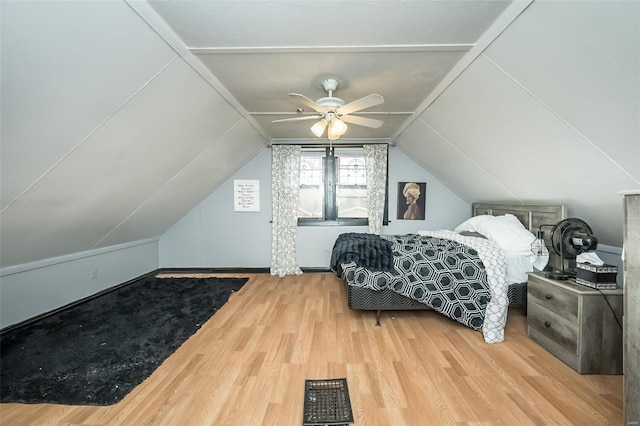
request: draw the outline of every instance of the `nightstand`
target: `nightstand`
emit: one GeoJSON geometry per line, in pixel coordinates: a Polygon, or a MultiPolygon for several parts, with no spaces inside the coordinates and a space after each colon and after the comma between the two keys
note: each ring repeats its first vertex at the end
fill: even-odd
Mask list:
{"type": "Polygon", "coordinates": [[[527,314],[528,336],[575,370],[582,374],[622,374],[622,320],[623,290],[619,288],[614,290],[598,290],[578,284],[572,279],[561,281],[546,278],[543,273],[529,273],[527,289],[527,314]]]}

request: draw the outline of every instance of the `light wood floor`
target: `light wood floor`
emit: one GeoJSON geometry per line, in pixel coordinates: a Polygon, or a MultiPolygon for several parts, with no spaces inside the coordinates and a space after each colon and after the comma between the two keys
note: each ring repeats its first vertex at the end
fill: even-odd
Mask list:
{"type": "Polygon", "coordinates": [[[356,425],[437,425],[441,424],[564,425],[622,424],[622,376],[579,375],[528,338],[526,334],[526,318],[521,310],[510,309],[505,343],[485,344],[480,333],[466,328],[432,311],[383,313],[382,327],[374,327],[375,313],[351,311],[347,308],[342,284],[333,274],[311,274],[282,278],[261,274],[249,275],[250,281],[192,337],[172,355],[146,380],[116,405],[105,407],[81,406],[0,404],[1,425],[279,425],[302,425],[304,379],[347,378],[356,425]]]}

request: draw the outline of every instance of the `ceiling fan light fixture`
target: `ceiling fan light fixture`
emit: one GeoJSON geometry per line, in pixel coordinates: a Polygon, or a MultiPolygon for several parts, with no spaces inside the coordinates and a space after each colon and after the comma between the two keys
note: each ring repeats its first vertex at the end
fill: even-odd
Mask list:
{"type": "Polygon", "coordinates": [[[338,118],[336,118],[333,122],[334,130],[341,136],[346,132],[348,128],[347,124],[338,118]]]}
{"type": "Polygon", "coordinates": [[[340,136],[333,130],[333,126],[329,123],[327,135],[328,139],[332,141],[338,139],[340,136]]]}
{"type": "Polygon", "coordinates": [[[311,130],[313,134],[317,137],[321,137],[323,134],[327,126],[327,122],[325,119],[321,119],[312,126],[311,125],[311,130]]]}
{"type": "Polygon", "coordinates": [[[345,134],[348,128],[347,123],[373,128],[380,128],[383,122],[375,119],[348,115],[350,114],[382,104],[385,99],[380,95],[374,93],[346,104],[343,100],[334,96],[334,92],[340,84],[339,80],[332,78],[322,80],[321,85],[328,96],[314,101],[301,94],[293,93],[287,95],[315,111],[318,115],[305,115],[300,107],[297,111],[298,117],[273,120],[272,123],[289,122],[304,120],[314,120],[321,119],[309,128],[313,134],[320,139],[327,130],[329,140],[335,140],[345,134]]]}
{"type": "Polygon", "coordinates": [[[330,140],[336,140],[346,132],[348,127],[344,122],[337,118],[333,118],[329,123],[328,128],[328,136],[330,140]]]}

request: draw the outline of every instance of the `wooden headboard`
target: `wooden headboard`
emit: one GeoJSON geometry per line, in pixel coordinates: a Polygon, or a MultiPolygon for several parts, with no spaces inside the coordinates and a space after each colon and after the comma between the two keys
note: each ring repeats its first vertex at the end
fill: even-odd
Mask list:
{"type": "MultiPolygon", "coordinates": [[[[562,204],[518,204],[496,203],[472,203],[472,216],[485,215],[489,215],[498,216],[506,214],[511,214],[517,217],[529,231],[536,235],[540,225],[553,225],[567,217],[566,206],[562,204]]],[[[560,258],[551,247],[550,238],[551,227],[544,227],[546,244],[549,249],[550,258],[549,265],[556,268],[561,268],[560,258]]]]}

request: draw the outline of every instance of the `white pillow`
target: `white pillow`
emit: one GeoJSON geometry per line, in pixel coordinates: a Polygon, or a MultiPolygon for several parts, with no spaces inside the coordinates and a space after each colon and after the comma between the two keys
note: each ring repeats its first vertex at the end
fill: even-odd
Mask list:
{"type": "Polygon", "coordinates": [[[475,225],[475,231],[480,233],[489,239],[495,242],[504,250],[513,253],[526,255],[531,253],[531,244],[536,238],[532,233],[528,231],[514,215],[506,214],[507,215],[491,217],[491,219],[481,221],[475,225]]]}
{"type": "Polygon", "coordinates": [[[465,231],[478,232],[476,226],[481,223],[485,221],[490,220],[495,217],[491,215],[479,215],[470,218],[459,225],[453,230],[458,233],[465,231]]]}

